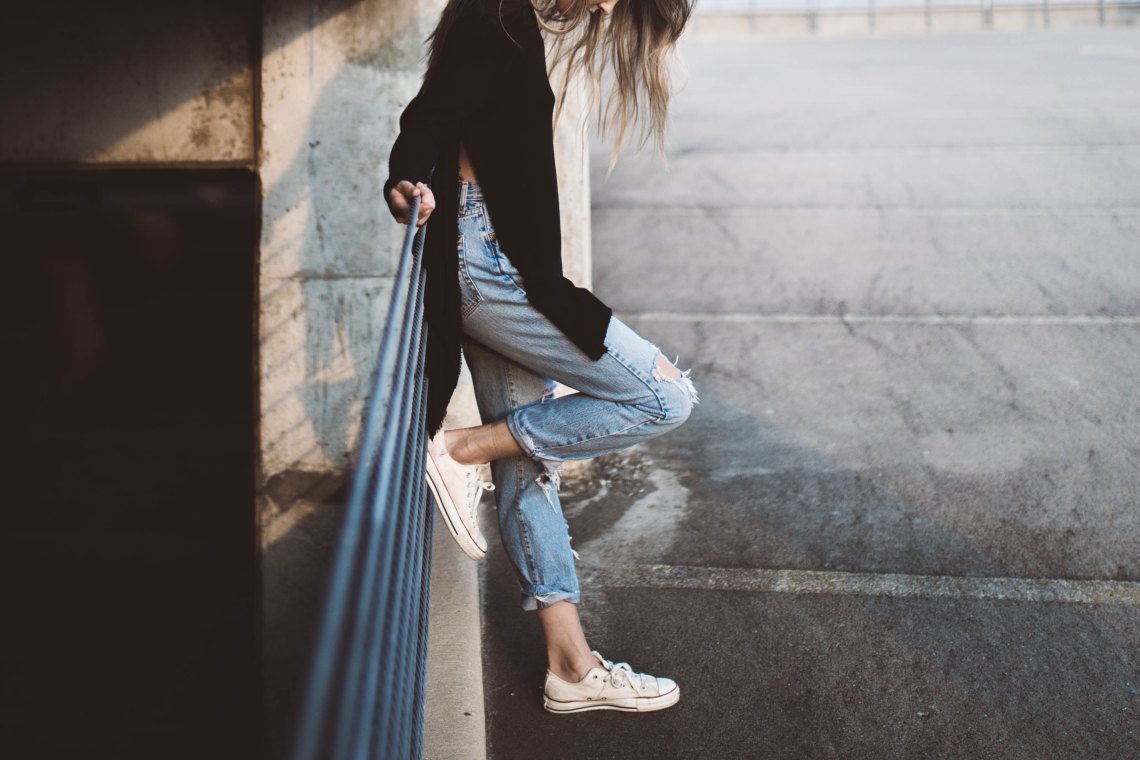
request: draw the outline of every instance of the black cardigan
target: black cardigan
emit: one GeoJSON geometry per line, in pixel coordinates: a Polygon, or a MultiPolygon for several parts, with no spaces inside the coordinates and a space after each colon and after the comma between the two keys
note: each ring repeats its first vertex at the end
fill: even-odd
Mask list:
{"type": "Polygon", "coordinates": [[[430,185],[438,205],[427,222],[425,240],[428,403],[426,425],[429,437],[439,430],[460,373],[462,329],[457,257],[458,157],[460,141],[466,146],[502,249],[523,277],[529,301],[593,361],[602,358],[611,309],[589,291],[576,286],[562,274],[560,220],[552,125],[555,98],[547,76],[544,44],[534,11],[526,0],[464,0],[458,15],[444,38],[436,69],[400,116],[400,132],[392,148],[384,196],[401,180],[422,181],[430,185]]]}

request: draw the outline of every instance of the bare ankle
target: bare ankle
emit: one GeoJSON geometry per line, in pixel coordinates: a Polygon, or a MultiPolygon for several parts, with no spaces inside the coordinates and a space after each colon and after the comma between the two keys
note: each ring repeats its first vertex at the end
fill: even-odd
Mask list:
{"type": "Polygon", "coordinates": [[[473,460],[470,443],[470,428],[464,428],[445,431],[445,445],[451,458],[456,462],[463,465],[480,464],[481,462],[473,460]]]}
{"type": "Polygon", "coordinates": [[[580,656],[572,659],[562,658],[550,658],[548,668],[554,675],[563,680],[572,683],[576,683],[582,680],[592,668],[598,665],[597,661],[591,655],[587,657],[580,656]]]}

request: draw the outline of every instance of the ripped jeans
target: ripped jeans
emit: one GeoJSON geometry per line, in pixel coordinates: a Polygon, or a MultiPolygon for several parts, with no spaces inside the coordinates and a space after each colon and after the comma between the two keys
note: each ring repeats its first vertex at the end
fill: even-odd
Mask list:
{"type": "Polygon", "coordinates": [[[477,404],[484,424],[503,419],[526,455],[491,462],[501,540],[519,578],[523,609],[534,610],[565,600],[578,603],[580,594],[568,529],[558,497],[560,470],[564,461],[590,458],[622,449],[665,432],[685,422],[698,398],[687,369],[683,374],[666,360],[658,348],[613,316],[605,338],[606,354],[594,362],[528,302],[524,282],[499,245],[478,184],[460,180],[458,260],[464,334],[463,351],[472,375],[477,404]],[[579,392],[554,397],[556,380],[579,392]]]}

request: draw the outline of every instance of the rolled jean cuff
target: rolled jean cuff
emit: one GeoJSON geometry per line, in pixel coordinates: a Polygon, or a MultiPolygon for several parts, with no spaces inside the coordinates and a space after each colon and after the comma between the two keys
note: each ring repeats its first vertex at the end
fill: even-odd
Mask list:
{"type": "Polygon", "coordinates": [[[518,418],[520,413],[525,407],[518,407],[505,417],[508,429],[527,457],[533,459],[539,457],[533,438],[523,428],[521,423],[518,418]]]}
{"type": "Polygon", "coordinates": [[[542,587],[535,587],[531,592],[523,591],[521,602],[524,611],[534,611],[540,609],[544,609],[562,601],[568,601],[574,604],[580,604],[580,593],[576,591],[572,592],[560,591],[561,590],[544,591],[542,587]]]}

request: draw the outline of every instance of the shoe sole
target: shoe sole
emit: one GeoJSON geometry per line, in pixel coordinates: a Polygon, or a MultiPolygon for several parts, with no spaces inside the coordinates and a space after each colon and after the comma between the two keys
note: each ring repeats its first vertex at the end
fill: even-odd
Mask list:
{"type": "Polygon", "coordinates": [[[454,540],[464,553],[472,560],[480,560],[485,556],[486,550],[480,548],[467,531],[460,518],[455,504],[444,487],[442,478],[434,463],[433,459],[430,455],[426,457],[425,471],[427,483],[438,509],[454,540]]]}
{"type": "Polygon", "coordinates": [[[614,710],[628,712],[645,712],[661,710],[673,706],[679,701],[680,691],[679,687],[656,697],[628,698],[601,701],[597,700],[560,702],[544,696],[544,708],[549,712],[557,714],[575,713],[596,710],[614,710]]]}

